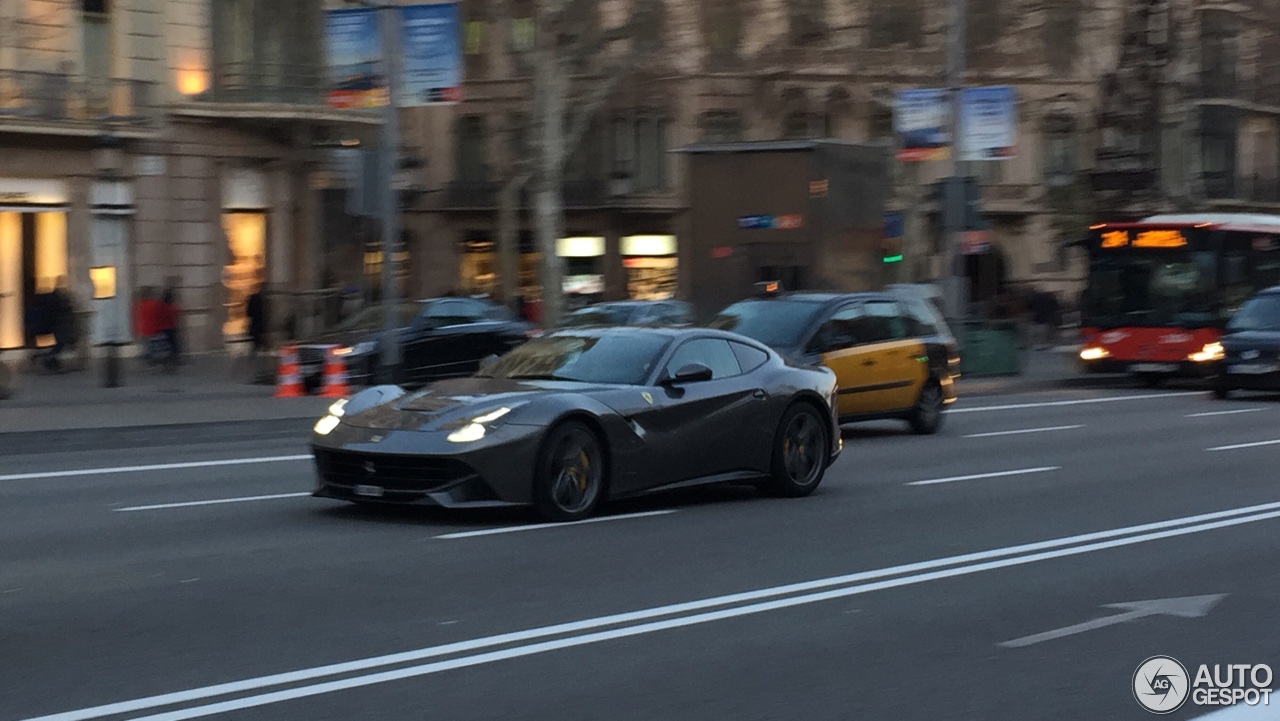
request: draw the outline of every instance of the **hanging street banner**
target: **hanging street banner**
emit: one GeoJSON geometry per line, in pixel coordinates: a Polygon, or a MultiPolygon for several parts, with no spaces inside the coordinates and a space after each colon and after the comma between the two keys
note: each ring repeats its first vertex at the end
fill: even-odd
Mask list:
{"type": "Polygon", "coordinates": [[[457,2],[437,3],[403,6],[403,37],[401,45],[403,56],[399,103],[403,107],[458,103],[462,96],[462,56],[460,10],[457,2]]]}
{"type": "MultiPolygon", "coordinates": [[[[457,2],[440,2],[397,7],[401,32],[401,71],[398,102],[401,107],[458,103],[461,99],[462,68],[460,12],[457,2]]],[[[377,8],[348,8],[326,12],[326,34],[329,80],[328,103],[332,108],[374,108],[384,106],[387,101],[386,83],[382,73],[381,35],[377,8]]]]}
{"type": "Polygon", "coordinates": [[[962,137],[960,159],[964,161],[1004,160],[1016,157],[1017,120],[1016,95],[1014,88],[1006,86],[965,88],[962,97],[962,137]]]}
{"type": "Polygon", "coordinates": [[[897,159],[901,161],[916,162],[948,159],[950,150],[950,135],[948,125],[950,113],[946,91],[935,89],[900,90],[896,100],[894,112],[894,130],[897,141],[897,159]]]}
{"type": "MultiPolygon", "coordinates": [[[[965,88],[961,93],[962,132],[960,160],[967,161],[1004,160],[1016,157],[1017,121],[1016,90],[1007,86],[965,88]]],[[[897,159],[906,162],[920,162],[950,159],[951,135],[949,128],[950,104],[946,91],[941,89],[913,89],[900,91],[895,101],[894,128],[897,144],[897,159]]]]}

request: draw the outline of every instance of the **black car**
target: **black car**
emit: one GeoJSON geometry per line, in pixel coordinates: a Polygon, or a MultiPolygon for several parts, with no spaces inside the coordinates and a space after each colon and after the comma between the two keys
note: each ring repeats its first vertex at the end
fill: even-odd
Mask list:
{"type": "MultiPolygon", "coordinates": [[[[417,310],[398,331],[404,384],[414,386],[438,379],[465,376],[475,372],[483,359],[495,355],[500,356],[525,341],[535,333],[535,326],[517,318],[507,307],[477,298],[444,297],[415,301],[417,310]]],[[[361,337],[338,349],[338,353],[345,360],[351,384],[361,385],[371,381],[381,361],[382,338],[376,326],[361,337]]],[[[305,345],[300,351],[304,380],[310,386],[309,373],[318,372],[317,361],[308,357],[305,345]]]]}
{"type": "Polygon", "coordinates": [[[815,490],[842,447],[832,407],[836,389],[835,377],[828,369],[792,367],[764,345],[731,334],[702,329],[610,328],[559,330],[526,343],[469,378],[440,381],[414,393],[397,386],[376,386],[337,403],[316,425],[311,442],[319,479],[314,496],[358,502],[419,503],[449,507],[531,505],[552,521],[588,517],[602,501],[661,489],[716,482],[753,482],[766,491],[783,496],[803,496],[815,490]]]}
{"type": "Polygon", "coordinates": [[[1280,285],[1260,292],[1246,302],[1231,318],[1219,343],[1219,348],[1207,348],[1201,352],[1221,354],[1221,358],[1217,361],[1218,371],[1214,379],[1214,396],[1226,399],[1234,390],[1280,390],[1280,285]]]}
{"type": "Polygon", "coordinates": [[[672,300],[666,301],[615,301],[593,304],[573,312],[566,316],[563,325],[567,327],[612,326],[681,326],[690,324],[692,316],[691,307],[686,302],[672,300]]]}

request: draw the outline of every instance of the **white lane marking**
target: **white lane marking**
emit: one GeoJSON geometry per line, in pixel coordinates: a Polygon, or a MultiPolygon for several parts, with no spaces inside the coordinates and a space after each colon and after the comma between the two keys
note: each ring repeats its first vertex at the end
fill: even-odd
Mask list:
{"type": "Polygon", "coordinates": [[[1257,412],[1264,410],[1263,408],[1247,408],[1242,409],[1218,411],[1194,413],[1186,415],[1187,418],[1209,417],[1257,412]]]}
{"type": "Polygon", "coordinates": [[[1143,394],[1105,397],[1101,398],[1041,402],[1037,403],[1025,403],[990,406],[982,406],[970,408],[965,407],[948,409],[946,413],[969,413],[1057,407],[1128,401],[1144,400],[1204,395],[1200,392],[1172,392],[1161,394],[1143,394]]]}
{"type": "Polygon", "coordinates": [[[1065,425],[1063,426],[1046,427],[1001,431],[970,434],[963,436],[966,438],[980,438],[1050,432],[1078,429],[1084,427],[1084,425],[1065,425]]]}
{"type": "Polygon", "coordinates": [[[1067,547],[1212,522],[1280,510],[1280,501],[1128,527],[914,563],[896,567],[867,571],[681,603],[462,641],[438,646],[287,672],[98,706],[31,719],[25,721],[82,721],[306,681],[494,647],[695,611],[894,576],[1067,547]]]}
{"type": "Polygon", "coordinates": [[[471,531],[451,533],[435,536],[436,539],[446,539],[450,540],[519,532],[533,530],[556,528],[592,523],[630,519],[676,513],[675,509],[653,511],[609,516],[603,516],[579,521],[556,523],[531,524],[519,526],[503,527],[471,531]]]}
{"type": "Polygon", "coordinates": [[[1060,470],[1061,467],[1055,466],[1051,467],[1040,467],[976,474],[910,482],[905,485],[911,486],[924,486],[966,481],[1031,474],[1060,470]]]}
{"type": "Polygon", "coordinates": [[[27,473],[0,475],[0,481],[9,481],[37,479],[141,472],[255,464],[308,460],[313,459],[310,454],[216,460],[117,467],[110,467],[27,473]]]}
{"type": "Polygon", "coordinates": [[[1214,447],[1206,449],[1208,451],[1222,451],[1242,449],[1275,445],[1280,444],[1280,440],[1271,440],[1267,441],[1254,442],[1214,447]]]}
{"type": "Polygon", "coordinates": [[[160,504],[115,508],[114,512],[127,512],[144,511],[214,505],[301,497],[313,495],[311,493],[300,492],[296,493],[275,494],[246,497],[229,498],[199,501],[160,504]]]}
{"type": "Polygon", "coordinates": [[[398,669],[277,691],[137,718],[133,721],[183,721],[351,689],[358,688],[570,648],[799,606],[874,592],[1096,552],[1280,518],[1278,511],[1077,547],[982,563],[769,601],[536,643],[398,669]]]}

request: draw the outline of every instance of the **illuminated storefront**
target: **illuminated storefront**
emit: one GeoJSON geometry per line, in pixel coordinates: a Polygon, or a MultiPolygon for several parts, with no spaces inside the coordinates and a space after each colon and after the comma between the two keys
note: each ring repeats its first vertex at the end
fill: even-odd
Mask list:
{"type": "Polygon", "coordinates": [[[222,276],[225,293],[224,299],[226,318],[223,329],[224,335],[229,338],[241,336],[247,332],[246,302],[258,284],[266,281],[267,234],[268,222],[265,180],[260,173],[243,170],[230,172],[223,180],[223,201],[222,228],[227,244],[227,263],[224,267],[222,276]]]}
{"type": "Polygon", "coordinates": [[[639,300],[663,300],[672,298],[676,295],[678,262],[676,237],[671,235],[634,235],[621,238],[621,252],[626,273],[628,297],[639,300]]]}
{"type": "Polygon", "coordinates": [[[566,294],[592,297],[601,295],[605,292],[602,260],[605,253],[605,241],[604,237],[588,236],[573,236],[559,239],[557,243],[557,255],[564,260],[563,290],[566,294]]]}
{"type": "Polygon", "coordinates": [[[0,349],[49,345],[53,339],[48,337],[35,337],[27,324],[27,316],[37,295],[51,292],[68,274],[67,221],[68,194],[64,184],[56,181],[17,179],[0,179],[0,349]]]}

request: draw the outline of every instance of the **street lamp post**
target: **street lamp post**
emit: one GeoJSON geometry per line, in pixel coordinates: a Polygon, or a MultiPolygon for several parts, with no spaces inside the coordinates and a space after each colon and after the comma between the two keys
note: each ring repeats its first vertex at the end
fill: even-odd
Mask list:
{"type": "Polygon", "coordinates": [[[951,111],[949,120],[951,141],[950,168],[945,187],[944,213],[945,225],[945,267],[942,275],[945,280],[944,295],[945,312],[949,320],[963,322],[967,317],[967,297],[962,248],[965,211],[964,184],[961,176],[962,160],[963,105],[962,101],[965,69],[966,0],[949,0],[949,10],[947,60],[947,86],[951,111]]]}
{"type": "Polygon", "coordinates": [[[378,11],[382,50],[384,80],[387,94],[386,102],[383,108],[383,123],[379,154],[381,165],[380,189],[383,195],[381,204],[382,256],[381,261],[382,339],[380,356],[384,383],[397,383],[400,378],[400,349],[397,334],[398,309],[395,264],[396,250],[400,240],[400,210],[395,182],[398,166],[400,143],[398,108],[398,87],[400,43],[400,26],[397,4],[383,2],[378,11]]]}

